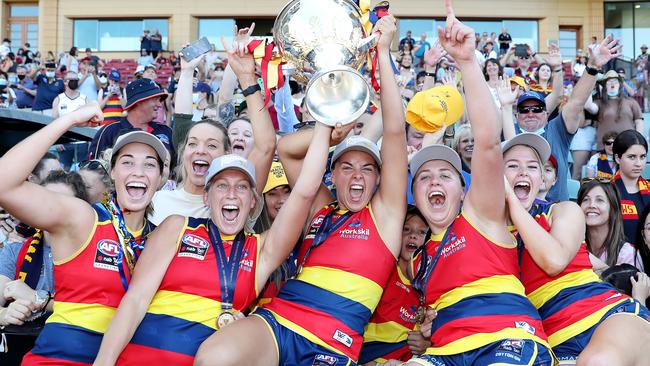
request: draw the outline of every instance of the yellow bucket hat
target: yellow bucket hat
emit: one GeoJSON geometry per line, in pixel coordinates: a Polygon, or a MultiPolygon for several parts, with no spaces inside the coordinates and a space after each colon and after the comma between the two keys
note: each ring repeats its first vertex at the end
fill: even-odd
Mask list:
{"type": "Polygon", "coordinates": [[[412,98],[407,107],[406,116],[406,121],[419,131],[429,133],[438,131],[443,125],[450,126],[460,119],[464,112],[464,102],[460,93],[454,86],[443,85],[419,92],[412,98]]]}
{"type": "Polygon", "coordinates": [[[289,184],[283,167],[280,162],[273,162],[271,167],[269,173],[266,184],[263,190],[263,193],[266,193],[271,190],[275,188],[280,186],[289,184]]]}

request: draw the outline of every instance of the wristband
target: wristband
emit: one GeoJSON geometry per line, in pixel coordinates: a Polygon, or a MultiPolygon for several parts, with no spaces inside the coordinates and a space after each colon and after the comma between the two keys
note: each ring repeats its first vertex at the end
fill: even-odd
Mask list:
{"type": "Polygon", "coordinates": [[[563,71],[563,69],[561,68],[559,68],[552,71],[555,72],[555,73],[563,71]]]}
{"type": "Polygon", "coordinates": [[[599,69],[593,67],[587,66],[586,67],[585,71],[590,75],[595,76],[599,73],[599,69]]]}
{"type": "Polygon", "coordinates": [[[248,87],[242,91],[243,96],[246,97],[255,93],[258,91],[261,91],[261,89],[260,85],[256,83],[248,87]]]}
{"type": "Polygon", "coordinates": [[[435,79],[436,75],[437,74],[429,72],[425,72],[424,75],[427,77],[434,77],[435,79]]]}

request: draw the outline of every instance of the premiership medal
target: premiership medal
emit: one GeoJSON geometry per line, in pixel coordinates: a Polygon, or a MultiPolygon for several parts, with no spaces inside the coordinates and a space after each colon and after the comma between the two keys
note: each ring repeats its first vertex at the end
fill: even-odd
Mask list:
{"type": "Polygon", "coordinates": [[[416,313],[416,324],[421,325],[422,325],[425,319],[425,315],[426,315],[425,309],[423,306],[419,306],[416,313]]]}
{"type": "Polygon", "coordinates": [[[231,323],[235,321],[235,318],[233,314],[227,311],[225,311],[220,314],[217,319],[217,330],[218,330],[231,323]]]}

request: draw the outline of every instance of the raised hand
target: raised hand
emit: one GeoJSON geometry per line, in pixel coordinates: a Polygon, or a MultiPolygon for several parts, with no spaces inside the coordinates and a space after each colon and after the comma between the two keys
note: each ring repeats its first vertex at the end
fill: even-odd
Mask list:
{"type": "Polygon", "coordinates": [[[589,48],[589,60],[588,65],[594,67],[599,68],[603,66],[612,59],[619,57],[621,54],[621,50],[623,46],[620,42],[620,38],[614,39],[610,33],[602,42],[593,49],[589,48]]]}
{"type": "Polygon", "coordinates": [[[388,15],[381,18],[375,25],[372,32],[378,36],[377,48],[379,51],[388,52],[389,50],[396,31],[396,20],[392,15],[388,15]]]}
{"type": "Polygon", "coordinates": [[[426,66],[434,69],[436,65],[447,53],[442,47],[439,42],[435,42],[433,46],[429,50],[425,51],[424,56],[424,62],[426,66]]]}
{"type": "Polygon", "coordinates": [[[337,123],[331,132],[330,142],[330,146],[335,146],[342,142],[349,134],[355,125],[355,123],[345,124],[347,125],[342,125],[341,123],[337,123]]]}
{"type": "Polygon", "coordinates": [[[228,64],[240,80],[242,76],[255,76],[255,61],[252,55],[248,50],[247,46],[249,42],[251,33],[254,29],[254,22],[250,28],[245,28],[238,30],[235,26],[235,34],[232,46],[222,35],[221,40],[228,57],[228,64]]]}
{"type": "Polygon", "coordinates": [[[103,121],[104,117],[102,110],[97,102],[93,101],[72,112],[69,113],[58,119],[65,119],[71,123],[71,127],[96,127],[103,121]]]}
{"type": "Polygon", "coordinates": [[[559,46],[555,44],[550,44],[549,48],[549,52],[547,58],[546,57],[546,62],[554,69],[558,67],[562,66],[562,59],[560,51],[559,46]]]}
{"type": "MultiPolygon", "coordinates": [[[[197,57],[190,61],[186,61],[184,57],[180,57],[181,70],[183,71],[183,70],[187,71],[188,70],[192,72],[200,65],[205,61],[205,54],[198,57],[197,57]]],[[[189,44],[185,44],[183,47],[184,48],[190,45],[189,44]]]]}
{"type": "Polygon", "coordinates": [[[439,26],[438,29],[439,42],[442,46],[457,62],[462,63],[475,62],[475,52],[476,38],[474,30],[460,22],[455,16],[453,8],[450,0],[445,0],[445,6],[447,15],[445,29],[439,26]]]}
{"type": "Polygon", "coordinates": [[[514,105],[517,99],[518,95],[518,87],[513,92],[511,85],[509,76],[503,76],[499,78],[497,86],[497,92],[498,98],[502,106],[514,105]]]}

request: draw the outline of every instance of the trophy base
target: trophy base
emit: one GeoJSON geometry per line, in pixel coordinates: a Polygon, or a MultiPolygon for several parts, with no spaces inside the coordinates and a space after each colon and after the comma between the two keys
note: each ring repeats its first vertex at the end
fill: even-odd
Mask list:
{"type": "Polygon", "coordinates": [[[305,94],[307,109],[315,120],[326,125],[333,126],[340,123],[345,125],[356,121],[367,109],[370,99],[370,86],[364,77],[356,69],[341,65],[330,69],[318,72],[308,83],[305,94]]]}

